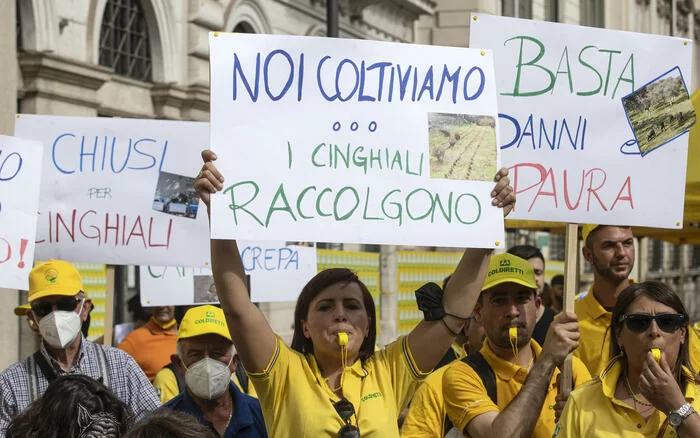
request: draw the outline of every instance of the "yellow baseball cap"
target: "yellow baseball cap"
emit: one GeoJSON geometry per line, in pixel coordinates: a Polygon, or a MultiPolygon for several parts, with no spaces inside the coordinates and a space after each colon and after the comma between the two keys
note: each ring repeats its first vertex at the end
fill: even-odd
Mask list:
{"type": "Polygon", "coordinates": [[[493,287],[503,283],[516,283],[537,290],[537,286],[533,269],[529,262],[517,256],[507,253],[497,255],[493,255],[490,260],[489,267],[486,279],[482,288],[482,292],[493,287]]]}
{"type": "Polygon", "coordinates": [[[191,308],[186,312],[179,326],[178,340],[190,338],[207,334],[215,334],[223,337],[230,341],[232,340],[230,333],[228,329],[223,310],[217,307],[210,305],[203,305],[191,308]]]}
{"type": "Polygon", "coordinates": [[[14,312],[16,316],[22,316],[26,315],[26,311],[30,309],[30,305],[31,304],[28,303],[15,307],[14,312]]]}
{"type": "Polygon", "coordinates": [[[587,239],[591,232],[600,226],[599,224],[584,224],[582,227],[582,239],[585,246],[587,239]]]}
{"type": "Polygon", "coordinates": [[[78,271],[73,265],[65,261],[59,260],[50,260],[35,266],[30,272],[29,277],[29,286],[28,299],[29,303],[35,300],[49,296],[57,295],[68,296],[73,296],[83,290],[83,285],[78,271]]]}

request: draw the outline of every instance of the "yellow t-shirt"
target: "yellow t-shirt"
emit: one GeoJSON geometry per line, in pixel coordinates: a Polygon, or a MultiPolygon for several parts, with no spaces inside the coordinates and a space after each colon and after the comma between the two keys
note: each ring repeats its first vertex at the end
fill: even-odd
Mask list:
{"type": "MultiPolygon", "coordinates": [[[[496,379],[497,405],[490,399],[481,378],[471,366],[461,361],[456,361],[446,371],[443,378],[443,390],[447,414],[452,422],[459,430],[464,431],[469,423],[475,418],[488,412],[499,412],[506,408],[520,391],[525,382],[529,372],[527,368],[520,367],[497,356],[490,348],[489,343],[485,342],[480,352],[494,372],[496,379]]],[[[553,374],[543,406],[533,432],[532,438],[551,438],[555,428],[555,414],[553,409],[557,392],[556,379],[559,372],[557,368],[553,374]]],[[[572,372],[574,380],[574,386],[577,387],[590,380],[590,375],[579,359],[573,357],[572,366],[572,372]]],[[[530,340],[536,361],[542,350],[536,341],[530,340]]]]}
{"type": "MultiPolygon", "coordinates": [[[[580,334],[579,347],[574,351],[574,355],[580,359],[585,364],[592,376],[599,376],[610,361],[610,339],[611,333],[609,329],[613,314],[602,307],[593,294],[592,287],[586,295],[575,302],[575,312],[579,319],[579,328],[580,334]]],[[[696,373],[700,370],[700,333],[689,325],[689,341],[691,365],[696,373]]]]}
{"type": "MultiPolygon", "coordinates": [[[[161,404],[164,404],[176,396],[180,393],[178,386],[177,379],[174,373],[168,368],[163,368],[157,373],[153,382],[152,382],[158,393],[160,398],[161,404]]],[[[257,397],[254,387],[250,381],[249,382],[247,394],[253,397],[257,397]]],[[[241,386],[235,373],[233,373],[231,379],[234,383],[242,392],[246,393],[241,386]]]]}
{"type": "MultiPolygon", "coordinates": [[[[331,391],[322,375],[313,355],[304,355],[288,347],[278,339],[276,351],[266,369],[259,373],[248,373],[258,393],[269,436],[277,438],[318,437],[337,436],[339,429],[345,424],[332,404],[340,399],[331,391]]],[[[362,438],[399,438],[397,418],[420,382],[427,375],[417,368],[409,350],[406,337],[402,337],[374,355],[363,364],[358,360],[343,372],[343,394],[352,404],[357,414],[350,419],[352,424],[358,425],[362,438]]]]}
{"type": "Polygon", "coordinates": [[[438,369],[425,379],[416,392],[411,402],[408,414],[405,419],[401,429],[401,438],[442,438],[444,435],[445,406],[442,388],[442,382],[443,376],[447,369],[455,363],[455,361],[438,369]]]}
{"type": "MultiPolygon", "coordinates": [[[[554,438],[627,438],[656,437],[666,418],[666,414],[656,410],[646,422],[636,410],[614,397],[615,389],[623,368],[622,363],[616,358],[610,363],[610,367],[605,370],[601,376],[574,390],[570,395],[554,434],[554,438]]],[[[695,394],[700,388],[698,384],[691,380],[686,389],[685,394],[686,400],[691,403],[695,410],[700,411],[700,400],[695,400],[695,394]]],[[[673,427],[667,426],[663,437],[668,438],[676,437],[673,427]]],[[[690,371],[684,368],[684,373],[692,379],[690,371]]]]}

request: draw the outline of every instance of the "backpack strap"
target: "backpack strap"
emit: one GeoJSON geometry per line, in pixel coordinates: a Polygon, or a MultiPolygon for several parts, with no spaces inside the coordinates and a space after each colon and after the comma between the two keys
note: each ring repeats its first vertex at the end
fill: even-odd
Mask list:
{"type": "Polygon", "coordinates": [[[109,374],[107,367],[107,360],[105,348],[102,344],[92,344],[96,350],[96,354],[99,370],[100,368],[101,377],[98,379],[105,387],[110,388],[109,374]]]}
{"type": "Polygon", "coordinates": [[[248,394],[249,382],[249,378],[245,370],[241,364],[239,363],[237,367],[236,366],[235,374],[240,384],[242,389],[245,394],[248,394]]]}
{"type": "Polygon", "coordinates": [[[487,391],[488,396],[492,400],[494,404],[497,404],[497,397],[496,378],[493,370],[480,352],[475,352],[461,359],[463,362],[471,366],[480,377],[487,391]]]}
{"type": "Polygon", "coordinates": [[[31,403],[39,398],[38,389],[38,377],[36,368],[37,364],[33,355],[28,357],[27,366],[27,377],[29,392],[29,403],[31,403]]]}
{"type": "MultiPolygon", "coordinates": [[[[461,359],[461,361],[472,367],[481,379],[487,391],[488,396],[492,400],[494,404],[497,404],[497,392],[495,375],[493,370],[481,353],[477,351],[461,359]]],[[[447,415],[445,416],[444,425],[443,436],[446,436],[447,434],[454,426],[447,415]]]]}
{"type": "Polygon", "coordinates": [[[49,384],[58,377],[56,372],[52,369],[50,365],[46,360],[46,358],[42,355],[40,351],[36,351],[33,355],[34,362],[40,367],[42,373],[47,380],[49,384]]]}
{"type": "Polygon", "coordinates": [[[169,369],[173,374],[175,376],[178,388],[178,392],[181,393],[185,391],[186,385],[184,377],[179,374],[176,370],[174,364],[171,362],[163,367],[169,369]]]}

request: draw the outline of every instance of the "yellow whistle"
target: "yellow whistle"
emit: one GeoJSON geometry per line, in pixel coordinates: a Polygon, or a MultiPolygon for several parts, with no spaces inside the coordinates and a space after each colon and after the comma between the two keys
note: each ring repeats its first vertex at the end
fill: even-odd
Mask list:
{"type": "Polygon", "coordinates": [[[661,357],[661,353],[660,349],[656,348],[652,348],[651,351],[652,354],[654,359],[658,362],[659,362],[661,357]]]}
{"type": "Polygon", "coordinates": [[[345,332],[338,332],[338,341],[340,346],[347,346],[348,342],[348,334],[345,332]]]}
{"type": "Polygon", "coordinates": [[[509,336],[512,341],[517,341],[518,333],[517,331],[517,327],[510,327],[509,330],[509,336]]]}

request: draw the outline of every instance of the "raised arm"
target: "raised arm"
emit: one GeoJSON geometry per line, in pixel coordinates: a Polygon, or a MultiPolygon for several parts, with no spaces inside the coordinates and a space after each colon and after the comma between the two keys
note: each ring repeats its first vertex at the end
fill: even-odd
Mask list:
{"type": "MultiPolygon", "coordinates": [[[[416,364],[421,371],[425,372],[434,368],[438,363],[452,343],[456,335],[463,330],[466,319],[471,315],[485,280],[492,250],[468,248],[464,253],[443,294],[443,306],[446,316],[440,321],[421,321],[411,332],[408,336],[408,344],[416,364]]],[[[502,208],[505,216],[511,211],[515,203],[515,197],[508,176],[508,169],[502,168],[496,175],[496,185],[492,193],[493,199],[492,204],[502,208]]]]}
{"type": "MultiPolygon", "coordinates": [[[[211,258],[213,274],[218,296],[228,324],[232,339],[245,369],[250,372],[259,372],[265,369],[275,352],[277,340],[275,334],[258,308],[250,301],[245,272],[236,241],[230,240],[211,239],[211,258]]],[[[217,159],[213,151],[206,150],[201,153],[204,164],[195,182],[195,188],[198,194],[207,207],[210,216],[210,194],[223,189],[224,178],[212,162],[217,159]]]]}

